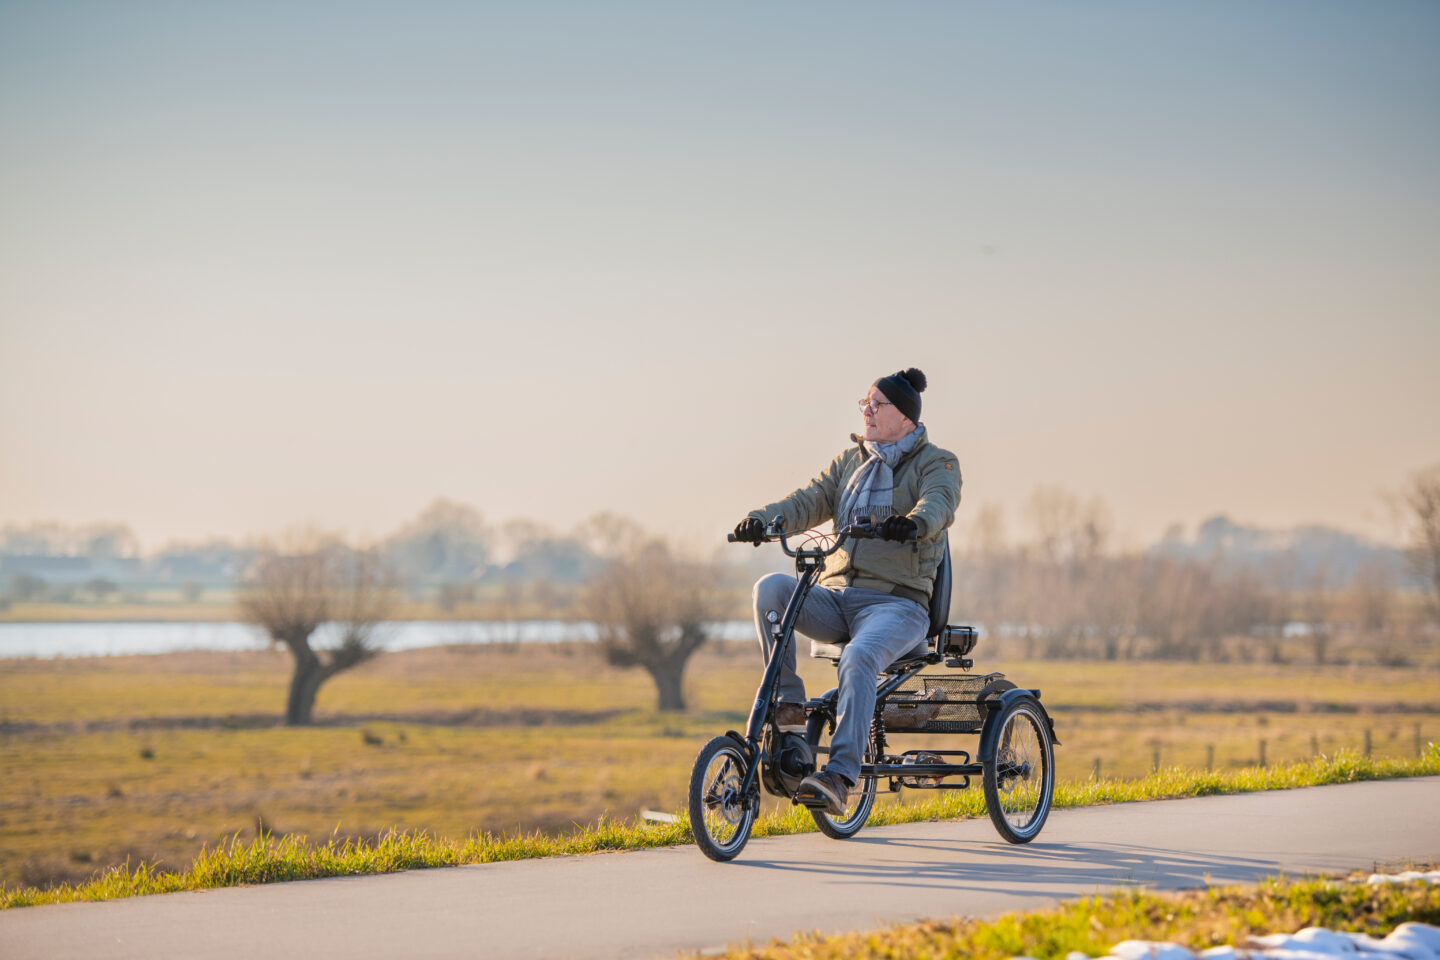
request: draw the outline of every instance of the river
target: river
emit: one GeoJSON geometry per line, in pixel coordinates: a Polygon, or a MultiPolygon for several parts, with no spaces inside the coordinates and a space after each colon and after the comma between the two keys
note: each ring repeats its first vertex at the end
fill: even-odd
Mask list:
{"type": "MultiPolygon", "coordinates": [[[[252,625],[236,622],[60,622],[56,623],[0,623],[0,659],[112,656],[165,653],[189,650],[259,650],[266,645],[265,633],[252,625]]],[[[593,622],[545,621],[398,621],[381,624],[376,635],[384,649],[393,651],[443,645],[506,642],[530,642],[595,641],[599,632],[593,622]]],[[[744,620],[713,623],[712,637],[735,640],[753,636],[753,626],[744,620]]],[[[338,625],[325,624],[313,639],[316,646],[328,646],[338,640],[338,625]]]]}

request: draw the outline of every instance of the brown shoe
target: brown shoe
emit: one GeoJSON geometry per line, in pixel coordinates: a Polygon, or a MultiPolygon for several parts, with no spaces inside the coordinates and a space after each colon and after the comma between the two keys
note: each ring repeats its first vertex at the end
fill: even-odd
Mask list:
{"type": "Polygon", "coordinates": [[[803,704],[790,702],[781,702],[777,705],[776,714],[776,724],[782,733],[794,733],[804,735],[807,723],[806,713],[803,704]]]}
{"type": "Polygon", "coordinates": [[[831,815],[843,816],[846,810],[851,785],[844,777],[827,769],[806,777],[797,792],[797,799],[806,806],[823,805],[831,815]]]}

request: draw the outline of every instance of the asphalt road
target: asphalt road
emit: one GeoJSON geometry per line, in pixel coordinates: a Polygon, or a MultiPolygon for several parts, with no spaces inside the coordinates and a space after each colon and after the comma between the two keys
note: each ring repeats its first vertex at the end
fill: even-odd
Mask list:
{"type": "Polygon", "coordinates": [[[472,866],[0,911],[0,958],[27,958],[402,958],[415,957],[632,958],[667,957],[811,930],[838,932],[927,917],[995,915],[1125,886],[1177,888],[1252,881],[1270,874],[1346,871],[1407,862],[1440,862],[1440,777],[1238,795],[1054,811],[1040,838],[1025,847],[1005,844],[986,820],[906,825],[865,830],[851,841],[834,841],[817,834],[752,841],[737,861],[715,865],[691,847],[472,866]]]}

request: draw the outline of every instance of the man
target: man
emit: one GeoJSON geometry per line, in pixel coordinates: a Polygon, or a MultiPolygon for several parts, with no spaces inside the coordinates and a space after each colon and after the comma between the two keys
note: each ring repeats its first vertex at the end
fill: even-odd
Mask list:
{"type": "MultiPolygon", "coordinates": [[[[822,642],[849,641],[839,662],[837,722],[826,767],[803,781],[799,796],[818,799],[834,814],[843,815],[858,776],[873,717],[876,675],[895,660],[924,647],[929,623],[928,605],[936,571],[944,551],[944,538],[960,499],[961,478],[956,456],[930,443],[920,422],[921,394],[927,386],[924,374],[913,368],[876,380],[860,403],[865,431],[816,478],[782,500],[751,512],[735,529],[736,538],[758,544],[763,538],[763,525],[780,514],[788,531],[806,530],[831,519],[837,530],[861,516],[877,524],[881,540],[850,541],[828,559],[817,588],[811,592],[797,620],[797,631],[822,642]]],[[[782,665],[777,723],[783,731],[804,733],[806,689],[795,671],[795,651],[792,643],[782,665]]],[[[782,610],[797,581],[791,575],[773,574],[760,579],[754,589],[756,627],[767,659],[772,642],[765,613],[782,610]]]]}

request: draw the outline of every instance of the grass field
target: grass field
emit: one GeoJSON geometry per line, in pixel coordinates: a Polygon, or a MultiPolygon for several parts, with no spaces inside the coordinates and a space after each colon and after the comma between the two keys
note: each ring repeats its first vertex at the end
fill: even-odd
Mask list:
{"type": "Polygon", "coordinates": [[[1005,960],[1012,957],[1061,960],[1074,951],[1090,957],[1104,956],[1123,940],[1141,940],[1177,943],[1196,952],[1227,945],[1244,950],[1247,938],[1277,933],[1292,933],[1311,926],[1384,938],[1402,923],[1440,923],[1440,886],[1422,882],[1368,885],[1360,878],[1340,879],[1274,877],[1254,887],[1235,886],[1169,893],[1127,891],[1091,897],[1045,910],[1009,914],[987,921],[959,917],[830,936],[800,934],[788,941],[734,948],[723,954],[723,960],[857,960],[861,958],[933,958],[937,960],[1005,960]]]}
{"type": "MultiPolygon", "coordinates": [[[[321,691],[315,728],[293,729],[276,725],[290,668],[287,655],[269,651],[3,663],[0,680],[0,881],[9,886],[78,881],[127,858],[177,869],[229,836],[375,837],[392,828],[460,839],[477,832],[567,831],[603,816],[631,820],[641,809],[680,810],[694,753],[707,737],[743,723],[758,675],[757,654],[747,645],[715,644],[697,656],[690,671],[692,711],[682,716],[657,714],[647,675],[608,667],[585,645],[454,647],[390,654],[336,678],[321,691]]],[[[1411,757],[1419,741],[1440,739],[1440,686],[1436,672],[1353,667],[1324,668],[1036,662],[981,664],[1043,691],[1062,740],[1056,763],[1061,780],[1087,780],[1098,757],[1105,779],[1142,776],[1159,756],[1162,766],[1233,769],[1255,763],[1263,739],[1270,764],[1362,747],[1368,729],[1374,757],[1411,757]]],[[[831,684],[834,670],[825,662],[803,664],[813,694],[831,684]]],[[[897,802],[921,799],[907,790],[897,802]]]]}

